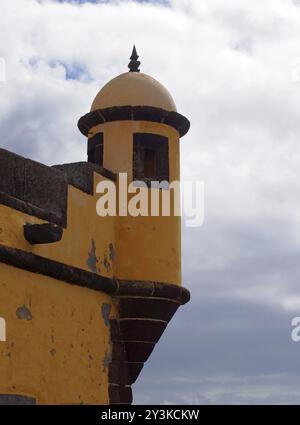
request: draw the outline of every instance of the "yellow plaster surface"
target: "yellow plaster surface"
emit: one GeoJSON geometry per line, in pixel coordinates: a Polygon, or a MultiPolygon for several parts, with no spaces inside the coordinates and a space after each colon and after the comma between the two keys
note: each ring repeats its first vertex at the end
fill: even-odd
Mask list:
{"type": "Polygon", "coordinates": [[[108,377],[107,364],[110,354],[109,328],[102,312],[111,310],[111,315],[116,314],[110,296],[84,288],[70,285],[57,280],[11,267],[0,263],[0,315],[6,319],[7,341],[0,343],[0,394],[15,394],[35,397],[38,404],[108,404],[108,377]]]}

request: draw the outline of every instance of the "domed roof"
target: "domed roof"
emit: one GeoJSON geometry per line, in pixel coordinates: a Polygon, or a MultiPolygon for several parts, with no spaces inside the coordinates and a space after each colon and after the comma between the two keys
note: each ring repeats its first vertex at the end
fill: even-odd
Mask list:
{"type": "Polygon", "coordinates": [[[88,137],[90,130],[94,127],[103,123],[123,120],[140,121],[148,121],[152,122],[163,123],[172,127],[179,132],[180,137],[184,136],[188,131],[190,127],[190,123],[188,119],[177,112],[176,106],[172,97],[166,88],[155,79],[139,71],[140,62],[134,45],[128,66],[129,72],[120,75],[108,82],[99,92],[93,102],[90,112],[81,117],[78,122],[78,127],[82,134],[88,137]],[[97,112],[101,109],[101,113],[97,112]]]}
{"type": "Polygon", "coordinates": [[[127,72],[120,75],[110,81],[100,90],[92,104],[91,111],[110,107],[121,106],[148,106],[160,108],[169,111],[177,111],[176,106],[172,97],[166,88],[156,80],[148,75],[140,72],[127,72]]]}

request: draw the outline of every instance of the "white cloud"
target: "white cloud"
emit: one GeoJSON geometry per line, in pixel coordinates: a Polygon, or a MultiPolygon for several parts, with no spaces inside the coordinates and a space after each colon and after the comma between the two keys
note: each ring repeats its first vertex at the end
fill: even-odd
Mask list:
{"type": "Polygon", "coordinates": [[[0,83],[0,115],[1,146],[49,164],[85,160],[86,141],[76,128],[78,117],[87,112],[96,93],[105,82],[126,69],[132,45],[136,43],[144,72],[154,76],[169,88],[181,112],[190,118],[192,125],[190,133],[181,141],[183,178],[204,180],[206,187],[206,221],[201,229],[184,232],[184,277],[189,280],[196,300],[201,298],[245,301],[288,314],[299,310],[298,259],[300,236],[300,180],[299,161],[300,119],[300,65],[299,39],[300,35],[300,7],[291,0],[254,0],[250,2],[213,0],[172,0],[169,6],[122,1],[111,4],[91,4],[77,5],[46,0],[1,0],[0,33],[0,56],[6,60],[7,83],[0,83]],[[78,71],[78,80],[72,79],[78,71]]]}

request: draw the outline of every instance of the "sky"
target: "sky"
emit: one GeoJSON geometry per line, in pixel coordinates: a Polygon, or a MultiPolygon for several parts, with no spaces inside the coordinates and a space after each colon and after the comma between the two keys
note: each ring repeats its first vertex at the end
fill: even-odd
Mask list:
{"type": "Polygon", "coordinates": [[[300,344],[291,340],[291,319],[300,315],[299,261],[300,257],[300,119],[300,0],[255,0],[244,2],[237,0],[171,0],[162,2],[104,1],[1,0],[0,29],[0,56],[6,62],[6,82],[0,83],[0,146],[47,164],[86,160],[86,141],[77,128],[77,119],[89,110],[93,99],[105,82],[126,71],[132,46],[135,42],[141,61],[141,70],[157,79],[170,90],[180,112],[191,120],[191,130],[181,141],[181,171],[183,179],[203,181],[205,186],[205,220],[200,228],[183,228],[183,284],[191,291],[192,301],[177,312],[133,388],[135,403],[186,404],[225,404],[300,403],[300,344]]]}

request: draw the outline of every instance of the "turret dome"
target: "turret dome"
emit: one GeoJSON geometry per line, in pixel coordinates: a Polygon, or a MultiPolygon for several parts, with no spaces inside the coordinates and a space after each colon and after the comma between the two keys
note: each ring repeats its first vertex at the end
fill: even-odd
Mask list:
{"type": "Polygon", "coordinates": [[[99,92],[93,102],[91,109],[91,111],[110,107],[121,106],[148,106],[160,108],[169,111],[177,111],[175,103],[172,97],[166,88],[159,82],[150,76],[140,72],[126,72],[109,81],[99,92]]]}

